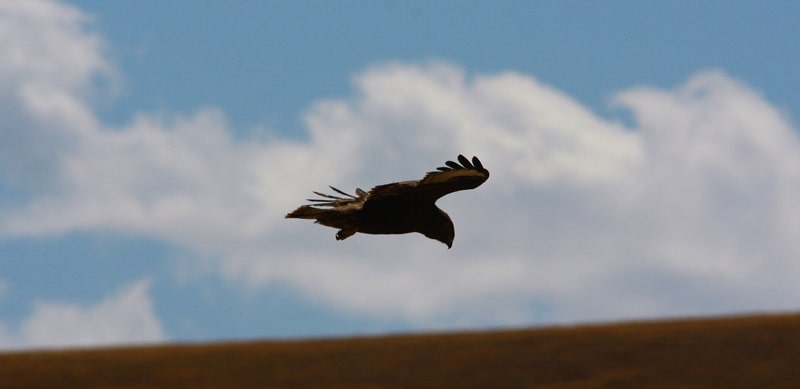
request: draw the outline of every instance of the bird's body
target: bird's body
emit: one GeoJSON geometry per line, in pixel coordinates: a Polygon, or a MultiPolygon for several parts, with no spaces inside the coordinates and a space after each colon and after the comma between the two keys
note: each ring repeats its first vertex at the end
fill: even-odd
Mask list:
{"type": "Polygon", "coordinates": [[[449,216],[435,205],[436,200],[445,195],[455,191],[475,188],[488,179],[489,173],[477,158],[473,156],[472,163],[460,154],[458,158],[460,164],[448,160],[447,167],[439,167],[436,172],[428,172],[422,180],[397,182],[374,187],[368,193],[358,188],[353,196],[333,187],[330,188],[343,196],[336,196],[313,192],[325,199],[309,199],[314,204],[302,206],[285,216],[289,218],[315,219],[317,223],[340,229],[336,235],[337,240],[342,240],[358,232],[368,234],[401,234],[418,232],[432,239],[438,240],[451,247],[454,236],[454,226],[449,216]]]}

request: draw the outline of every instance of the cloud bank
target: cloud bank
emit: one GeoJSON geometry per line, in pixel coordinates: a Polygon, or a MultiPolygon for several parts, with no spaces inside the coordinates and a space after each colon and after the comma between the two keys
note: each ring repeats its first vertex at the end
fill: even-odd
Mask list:
{"type": "Polygon", "coordinates": [[[800,194],[800,147],[794,126],[755,89],[719,70],[698,72],[673,90],[639,86],[615,94],[612,104],[633,117],[631,124],[597,115],[574,98],[526,73],[510,72],[475,75],[450,62],[379,63],[353,76],[353,95],[313,103],[304,117],[307,132],[300,141],[269,129],[262,140],[236,136],[222,111],[205,107],[189,113],[140,112],[128,124],[112,129],[94,114],[90,98],[96,79],[114,75],[103,54],[101,39],[85,30],[85,16],[62,5],[44,2],[5,3],[0,14],[0,52],[14,52],[0,61],[0,114],[10,119],[0,122],[0,171],[4,192],[21,198],[0,209],[0,236],[21,238],[54,236],[74,231],[109,230],[153,237],[192,251],[223,278],[257,288],[275,283],[290,286],[313,302],[369,316],[402,319],[424,327],[520,324],[766,310],[796,309],[800,224],[795,200],[800,194]],[[343,242],[334,241],[335,230],[282,217],[310,194],[331,184],[344,189],[415,178],[461,153],[479,156],[493,176],[478,190],[455,194],[439,201],[456,223],[456,239],[452,251],[420,236],[356,236],[343,242]],[[56,72],[45,64],[63,64],[56,72]]]}
{"type": "Polygon", "coordinates": [[[35,304],[32,314],[15,329],[11,329],[0,320],[0,349],[80,347],[92,347],[115,344],[130,343],[149,343],[163,341],[166,337],[161,325],[153,310],[153,305],[149,292],[149,281],[141,280],[131,285],[126,286],[114,295],[108,297],[93,305],[85,306],[63,302],[40,302],[35,304]]]}

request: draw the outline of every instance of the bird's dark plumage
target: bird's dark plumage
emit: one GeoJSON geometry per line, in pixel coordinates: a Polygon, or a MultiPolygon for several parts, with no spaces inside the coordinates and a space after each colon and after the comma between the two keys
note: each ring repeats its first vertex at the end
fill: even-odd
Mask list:
{"type": "Polygon", "coordinates": [[[369,234],[400,234],[418,232],[429,238],[444,242],[450,249],[454,238],[454,226],[449,216],[434,204],[438,199],[452,192],[476,188],[488,179],[490,171],[486,170],[476,156],[471,161],[462,155],[458,155],[458,162],[447,161],[445,166],[426,174],[421,180],[397,182],[374,187],[368,193],[358,187],[353,196],[331,186],[330,188],[340,195],[332,195],[315,192],[321,199],[308,199],[312,204],[301,206],[285,216],[288,218],[316,219],[316,223],[340,229],[336,235],[336,240],[342,240],[358,232],[369,234]]]}

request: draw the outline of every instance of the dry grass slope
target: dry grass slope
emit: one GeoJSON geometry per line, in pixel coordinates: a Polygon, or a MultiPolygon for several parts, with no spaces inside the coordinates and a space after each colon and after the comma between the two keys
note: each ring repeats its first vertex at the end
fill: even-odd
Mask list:
{"type": "Polygon", "coordinates": [[[498,388],[506,387],[611,388],[673,387],[724,388],[747,387],[800,388],[800,315],[794,314],[563,327],[492,332],[393,336],[366,338],[189,345],[0,354],[0,388],[81,388],[104,387],[126,388],[337,387],[465,387],[498,388]]]}

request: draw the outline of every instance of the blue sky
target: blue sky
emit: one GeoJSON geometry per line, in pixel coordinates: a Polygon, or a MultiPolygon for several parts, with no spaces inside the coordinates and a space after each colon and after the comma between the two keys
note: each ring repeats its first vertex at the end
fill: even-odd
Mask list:
{"type": "Polygon", "coordinates": [[[296,337],[514,326],[796,309],[800,221],[795,204],[800,188],[797,124],[800,51],[789,37],[798,36],[800,7],[792,2],[448,2],[114,2],[8,1],[0,10],[0,115],[0,254],[0,349],[240,338],[296,337]],[[328,183],[347,188],[415,178],[460,153],[479,155],[493,175],[480,189],[441,200],[458,229],[452,251],[420,236],[375,237],[361,235],[336,243],[333,230],[281,217],[328,183]]]}
{"type": "Polygon", "coordinates": [[[418,62],[437,58],[464,65],[468,72],[485,73],[511,70],[535,74],[537,78],[566,92],[594,109],[605,110],[609,96],[620,89],[643,83],[664,87],[674,86],[699,69],[720,68],[766,92],[773,102],[797,109],[792,97],[798,83],[797,74],[787,74],[781,81],[772,73],[800,60],[788,36],[796,32],[798,7],[790,2],[765,7],[755,2],[664,2],[653,4],[630,1],[604,2],[547,2],[511,1],[494,4],[490,2],[402,2],[398,1],[352,2],[217,2],[147,1],[133,2],[79,1],[74,3],[95,17],[92,28],[108,39],[112,58],[127,80],[125,93],[101,113],[115,121],[125,120],[133,111],[163,109],[190,111],[206,104],[222,108],[231,119],[244,126],[271,123],[299,131],[298,118],[309,104],[321,98],[347,95],[351,92],[350,77],[368,66],[388,61],[418,62]]]}

